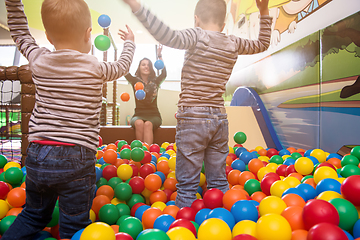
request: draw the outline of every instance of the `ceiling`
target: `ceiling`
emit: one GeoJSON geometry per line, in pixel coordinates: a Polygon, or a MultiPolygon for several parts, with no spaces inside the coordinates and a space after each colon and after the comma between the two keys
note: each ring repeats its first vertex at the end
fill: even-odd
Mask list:
{"type": "MultiPolygon", "coordinates": [[[[111,20],[111,24],[109,28],[115,42],[118,43],[122,43],[122,41],[117,34],[119,28],[126,29],[125,24],[129,25],[135,35],[135,42],[138,44],[155,44],[157,43],[152,36],[148,34],[146,30],[133,15],[129,7],[120,0],[105,0],[101,1],[97,0],[85,0],[90,8],[93,20],[93,40],[98,35],[102,33],[103,29],[98,25],[97,20],[101,14],[105,14],[109,16],[111,20]]],[[[193,14],[197,0],[143,0],[141,2],[173,29],[182,29],[190,27],[193,27],[193,14]]],[[[41,20],[40,12],[42,0],[22,0],[24,4],[25,12],[27,16],[31,33],[38,43],[39,44],[49,44],[45,36],[41,20]]],[[[5,0],[0,0],[0,44],[14,44],[8,33],[4,28],[7,28],[7,20],[6,15],[5,0]]]]}

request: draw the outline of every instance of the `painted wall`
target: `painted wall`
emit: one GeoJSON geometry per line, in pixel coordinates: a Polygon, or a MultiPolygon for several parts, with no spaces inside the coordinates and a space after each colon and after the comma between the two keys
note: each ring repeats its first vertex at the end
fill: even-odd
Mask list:
{"type": "MultiPolygon", "coordinates": [[[[360,79],[358,79],[360,72],[360,1],[348,1],[338,0],[322,1],[301,0],[296,2],[288,1],[282,5],[272,9],[275,22],[273,26],[272,45],[266,53],[250,56],[240,56],[237,64],[227,86],[227,95],[231,95],[238,86],[247,86],[255,88],[264,102],[276,131],[284,147],[293,147],[307,149],[320,148],[329,152],[335,152],[344,144],[360,144],[360,79]]],[[[244,15],[245,20],[237,19],[245,25],[244,30],[241,34],[247,34],[251,38],[253,13],[245,14],[244,15]]],[[[235,23],[235,28],[240,25],[235,23]]],[[[233,0],[232,4],[238,2],[233,0]]]]}

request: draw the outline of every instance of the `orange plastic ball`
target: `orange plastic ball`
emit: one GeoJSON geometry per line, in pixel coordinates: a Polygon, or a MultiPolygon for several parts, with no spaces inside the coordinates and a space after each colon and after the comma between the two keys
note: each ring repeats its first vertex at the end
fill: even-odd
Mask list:
{"type": "Polygon", "coordinates": [[[166,206],[163,210],[163,214],[168,214],[172,216],[176,219],[177,214],[180,209],[180,208],[174,205],[168,205],[170,206],[166,206]]]}
{"type": "Polygon", "coordinates": [[[13,208],[9,210],[6,214],[6,216],[10,216],[11,215],[16,216],[24,209],[21,207],[16,207],[18,208],[13,208]]]}
{"type": "Polygon", "coordinates": [[[21,207],[25,204],[26,200],[26,191],[25,189],[20,187],[15,187],[17,188],[14,188],[8,192],[7,199],[8,202],[12,207],[17,208],[21,207]]]}
{"type": "Polygon", "coordinates": [[[261,156],[266,156],[267,154],[267,150],[262,148],[263,149],[260,149],[256,152],[261,156]]]}
{"type": "Polygon", "coordinates": [[[97,160],[101,158],[102,156],[103,158],[103,155],[104,151],[100,150],[98,150],[96,156],[97,160]]]}
{"type": "Polygon", "coordinates": [[[100,196],[96,196],[93,200],[92,208],[91,208],[94,212],[97,216],[98,215],[100,208],[106,204],[112,203],[111,202],[111,200],[105,195],[98,195],[100,196]]]}
{"type": "Polygon", "coordinates": [[[305,226],[303,220],[302,214],[303,208],[298,206],[290,206],[283,210],[283,211],[281,214],[288,222],[290,224],[292,231],[300,229],[305,229],[305,226]]]}
{"type": "Polygon", "coordinates": [[[241,172],[240,170],[234,169],[230,171],[227,177],[228,179],[229,184],[234,185],[240,184],[239,183],[239,176],[241,172]]]}
{"type": "Polygon", "coordinates": [[[243,171],[239,176],[239,184],[243,186],[244,186],[245,182],[250,179],[255,179],[255,176],[252,172],[248,171],[243,171]]]}
{"type": "Polygon", "coordinates": [[[232,157],[228,156],[226,158],[226,164],[229,166],[231,166],[232,162],[234,161],[232,157]]]}
{"type": "Polygon", "coordinates": [[[153,225],[157,217],[158,217],[164,213],[160,210],[161,209],[151,207],[145,210],[142,216],[142,221],[144,228],[144,229],[148,229],[153,228],[153,225]]]}
{"type": "Polygon", "coordinates": [[[298,206],[302,208],[306,205],[305,200],[300,196],[296,194],[290,193],[282,197],[282,199],[286,204],[288,207],[291,206],[298,206]]]}
{"type": "Polygon", "coordinates": [[[254,200],[260,203],[263,199],[264,198],[267,196],[266,194],[260,191],[256,191],[258,192],[255,192],[250,196],[252,200],[254,200]]]}
{"type": "Polygon", "coordinates": [[[337,168],[337,169],[342,168],[341,161],[340,159],[336,158],[331,158],[326,161],[327,162],[331,164],[337,168]]]}
{"type": "Polygon", "coordinates": [[[223,196],[223,205],[226,209],[230,211],[234,203],[240,200],[246,200],[247,198],[245,194],[244,194],[242,190],[232,188],[225,192],[223,196]]]}
{"type": "Polygon", "coordinates": [[[256,158],[251,160],[250,160],[248,164],[249,171],[252,172],[252,173],[257,175],[258,170],[263,167],[264,167],[264,165],[262,161],[256,158]]]}
{"type": "Polygon", "coordinates": [[[105,162],[110,164],[115,165],[118,156],[116,151],[112,149],[108,149],[104,152],[103,157],[103,158],[105,162]]]}
{"type": "Polygon", "coordinates": [[[309,178],[307,179],[302,183],[304,183],[308,184],[312,186],[316,189],[316,185],[317,185],[314,180],[313,178],[309,178]]]}
{"type": "Polygon", "coordinates": [[[103,185],[99,187],[96,192],[96,196],[103,195],[107,196],[110,200],[114,198],[114,190],[111,186],[107,185],[103,185]]]}
{"type": "Polygon", "coordinates": [[[146,176],[144,180],[145,188],[151,191],[155,191],[159,189],[162,185],[162,181],[159,175],[155,174],[150,174],[146,176]]]}
{"type": "Polygon", "coordinates": [[[129,93],[125,92],[123,92],[120,97],[122,101],[126,102],[129,101],[130,97],[129,93]]]}
{"type": "Polygon", "coordinates": [[[167,201],[167,196],[165,192],[161,190],[157,190],[151,193],[149,198],[150,204],[152,204],[156,202],[162,202],[166,203],[167,201]]]}
{"type": "Polygon", "coordinates": [[[303,177],[304,176],[299,173],[295,172],[291,173],[286,177],[294,177],[298,179],[300,181],[301,181],[303,177]]]}
{"type": "Polygon", "coordinates": [[[298,229],[293,231],[292,230],[292,235],[291,240],[307,240],[308,231],[303,229],[298,229]]]}
{"type": "Polygon", "coordinates": [[[177,195],[177,191],[175,192],[173,192],[170,197],[170,200],[175,201],[177,195]]]}
{"type": "Polygon", "coordinates": [[[286,149],[291,153],[291,154],[297,151],[296,150],[296,149],[292,147],[290,147],[286,149]]]}
{"type": "Polygon", "coordinates": [[[166,177],[169,172],[170,170],[168,163],[168,161],[166,160],[162,160],[158,162],[157,165],[157,170],[165,174],[166,177]]]}
{"type": "Polygon", "coordinates": [[[165,189],[169,189],[173,192],[177,190],[176,183],[177,185],[177,180],[174,178],[168,178],[164,181],[164,185],[163,183],[165,189]]]}
{"type": "Polygon", "coordinates": [[[139,90],[145,89],[144,88],[144,87],[143,83],[139,82],[135,83],[134,87],[136,91],[139,90]]]}
{"type": "Polygon", "coordinates": [[[115,150],[116,152],[118,148],[114,143],[111,143],[106,146],[106,150],[111,149],[115,150]]]}

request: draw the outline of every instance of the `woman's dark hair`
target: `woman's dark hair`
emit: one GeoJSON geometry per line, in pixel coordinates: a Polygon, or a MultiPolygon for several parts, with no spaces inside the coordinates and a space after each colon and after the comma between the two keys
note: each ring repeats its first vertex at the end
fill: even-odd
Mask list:
{"type": "Polygon", "coordinates": [[[139,77],[140,78],[141,78],[140,67],[140,66],[142,62],[142,61],[147,60],[149,64],[150,70],[149,80],[150,79],[152,79],[156,77],[155,71],[154,71],[152,62],[151,60],[147,58],[142,58],[144,59],[140,60],[137,70],[135,73],[135,76],[139,77]]]}

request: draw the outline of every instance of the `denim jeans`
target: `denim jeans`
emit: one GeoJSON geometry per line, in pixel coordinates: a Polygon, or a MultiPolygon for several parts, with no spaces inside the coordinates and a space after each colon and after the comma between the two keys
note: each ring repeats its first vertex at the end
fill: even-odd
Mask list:
{"type": "Polygon", "coordinates": [[[90,224],[89,213],[95,193],[95,183],[96,179],[95,168],[96,157],[94,152],[85,147],[77,146],[53,146],[30,143],[27,152],[27,156],[25,164],[27,172],[26,183],[26,201],[25,206],[22,211],[1,238],[3,240],[23,240],[27,239],[32,240],[36,233],[44,229],[51,220],[53,211],[58,198],[59,201],[59,232],[61,238],[70,238],[79,230],[90,224]]]}
{"type": "Polygon", "coordinates": [[[200,180],[200,175],[203,162],[205,166],[205,174],[207,182],[207,189],[216,188],[225,193],[229,188],[225,170],[226,166],[226,158],[229,152],[228,141],[228,124],[227,115],[224,108],[204,107],[179,107],[177,114],[177,123],[175,140],[177,149],[176,156],[176,165],[177,191],[176,204],[179,208],[186,207],[190,207],[192,203],[196,200],[196,195],[200,180]]]}

